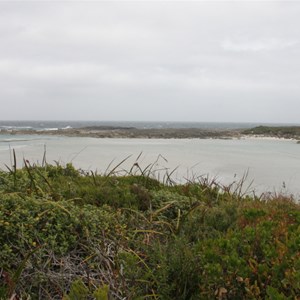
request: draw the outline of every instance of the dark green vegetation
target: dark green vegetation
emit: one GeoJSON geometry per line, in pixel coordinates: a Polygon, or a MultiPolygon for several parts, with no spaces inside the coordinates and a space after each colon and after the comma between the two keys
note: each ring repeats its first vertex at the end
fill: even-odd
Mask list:
{"type": "Polygon", "coordinates": [[[161,183],[144,174],[136,164],[127,176],[101,176],[76,170],[70,164],[65,167],[58,165],[32,166],[25,161],[25,167],[17,171],[14,167],[8,172],[0,171],[0,299],[7,299],[64,299],[70,300],[81,299],[299,299],[300,288],[300,207],[293,200],[278,196],[270,199],[242,196],[239,189],[221,188],[215,183],[204,179],[182,185],[174,185],[167,175],[165,183],[161,183]],[[133,170],[140,170],[139,176],[133,170]]]}
{"type": "Polygon", "coordinates": [[[254,128],[245,130],[241,134],[253,135],[272,136],[270,137],[286,138],[291,139],[289,138],[300,139],[300,126],[289,126],[275,127],[263,126],[259,126],[254,128]]]}

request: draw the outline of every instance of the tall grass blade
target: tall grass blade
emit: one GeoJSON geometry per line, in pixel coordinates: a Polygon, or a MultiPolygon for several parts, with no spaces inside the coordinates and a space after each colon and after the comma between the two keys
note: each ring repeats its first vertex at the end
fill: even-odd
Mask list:
{"type": "Polygon", "coordinates": [[[47,165],[46,156],[46,144],[44,144],[44,150],[42,162],[42,167],[45,167],[47,165]]]}
{"type": "Polygon", "coordinates": [[[115,166],[106,176],[107,177],[111,176],[123,163],[129,159],[132,155],[130,155],[128,156],[115,166]]]}
{"type": "Polygon", "coordinates": [[[13,149],[13,167],[14,173],[16,173],[17,167],[17,163],[15,149],[13,149]]]}
{"type": "Polygon", "coordinates": [[[31,172],[30,166],[28,161],[25,159],[23,159],[25,168],[28,174],[31,184],[31,185],[34,189],[36,193],[37,194],[38,194],[38,190],[36,184],[35,185],[35,180],[31,172]]]}

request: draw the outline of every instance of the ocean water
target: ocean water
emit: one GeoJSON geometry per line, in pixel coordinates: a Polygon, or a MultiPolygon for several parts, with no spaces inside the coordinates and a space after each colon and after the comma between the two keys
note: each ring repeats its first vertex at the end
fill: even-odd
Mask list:
{"type": "Polygon", "coordinates": [[[200,176],[213,178],[221,184],[226,185],[239,181],[247,173],[247,177],[244,187],[250,194],[253,190],[257,194],[265,192],[291,194],[300,197],[300,145],[294,141],[286,140],[262,139],[236,139],[230,140],[196,139],[107,139],[45,136],[12,135],[0,135],[0,168],[5,169],[5,165],[12,166],[12,149],[15,149],[18,163],[18,167],[22,167],[23,159],[27,159],[32,163],[41,163],[45,149],[48,164],[57,161],[63,164],[71,162],[77,167],[87,171],[91,170],[104,173],[113,168],[125,158],[130,157],[117,170],[125,172],[131,168],[138,158],[138,163],[143,170],[150,164],[153,164],[154,176],[162,180],[166,172],[172,173],[172,179],[181,183],[187,180],[196,180],[200,176]]]}

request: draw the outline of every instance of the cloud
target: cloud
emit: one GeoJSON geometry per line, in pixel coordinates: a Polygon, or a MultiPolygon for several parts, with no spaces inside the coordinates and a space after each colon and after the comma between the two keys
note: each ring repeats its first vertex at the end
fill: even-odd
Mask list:
{"type": "Polygon", "coordinates": [[[239,40],[234,40],[226,39],[226,40],[222,42],[221,46],[224,50],[228,51],[241,52],[245,52],[249,51],[252,52],[267,51],[280,50],[293,47],[299,44],[299,40],[287,40],[275,38],[264,38],[266,39],[247,40],[243,39],[239,40]]]}
{"type": "Polygon", "coordinates": [[[26,119],[53,118],[64,118],[64,112],[68,111],[76,119],[96,118],[115,119],[170,119],[182,121],[188,120],[221,119],[226,111],[226,119],[234,121],[240,113],[245,121],[257,120],[255,109],[263,104],[281,100],[287,105],[285,111],[274,105],[274,115],[286,114],[286,121],[294,114],[296,104],[288,106],[292,99],[299,99],[300,61],[299,37],[300,33],[300,5],[291,2],[207,1],[170,2],[162,1],[111,1],[32,1],[0,2],[0,36],[1,40],[0,55],[0,98],[6,105],[0,112],[0,118],[15,118],[16,107],[20,107],[17,117],[26,119]]]}

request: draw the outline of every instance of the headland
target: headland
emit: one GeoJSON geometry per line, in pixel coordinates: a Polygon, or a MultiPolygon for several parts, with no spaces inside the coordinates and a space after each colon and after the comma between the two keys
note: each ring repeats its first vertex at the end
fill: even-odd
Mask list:
{"type": "Polygon", "coordinates": [[[92,127],[72,128],[68,128],[53,130],[20,129],[1,129],[0,134],[19,135],[46,135],[57,136],[80,137],[107,138],[129,138],[152,139],[188,139],[192,138],[203,139],[229,139],[251,137],[289,139],[300,140],[300,126],[284,126],[280,127],[260,126],[249,129],[212,129],[190,128],[145,128],[147,129],[132,127],[106,126],[90,126],[92,127]]]}

